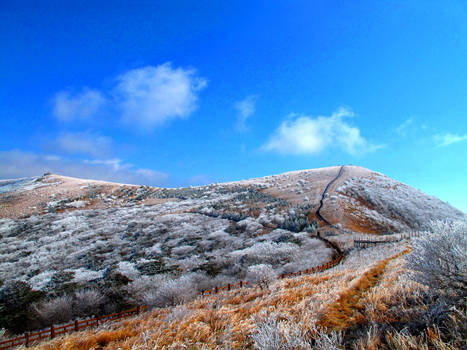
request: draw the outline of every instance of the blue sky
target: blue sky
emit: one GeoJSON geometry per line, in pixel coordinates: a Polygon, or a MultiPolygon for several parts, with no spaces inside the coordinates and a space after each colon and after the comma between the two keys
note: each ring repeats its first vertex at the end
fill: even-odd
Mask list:
{"type": "Polygon", "coordinates": [[[438,197],[467,212],[467,3],[463,1],[268,1],[171,1],[1,1],[0,6],[0,178],[38,175],[47,171],[73,176],[164,186],[193,185],[262,176],[294,170],[342,164],[360,165],[385,174],[438,197]]]}

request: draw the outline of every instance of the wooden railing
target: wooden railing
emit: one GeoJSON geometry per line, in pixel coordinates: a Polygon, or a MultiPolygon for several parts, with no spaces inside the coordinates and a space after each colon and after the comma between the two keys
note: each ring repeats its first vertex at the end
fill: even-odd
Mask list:
{"type": "Polygon", "coordinates": [[[356,240],[354,237],[354,246],[359,247],[363,247],[363,248],[374,245],[389,243],[394,243],[399,242],[405,238],[407,238],[406,235],[400,234],[396,235],[392,235],[383,237],[372,237],[372,239],[368,239],[368,238],[362,235],[356,238],[356,240]]]}
{"type": "Polygon", "coordinates": [[[285,273],[280,275],[279,277],[282,278],[286,278],[298,276],[308,274],[321,272],[336,266],[337,265],[341,262],[344,257],[343,255],[339,255],[335,257],[335,258],[324,264],[320,265],[307,269],[295,272],[285,273]]]}
{"type": "Polygon", "coordinates": [[[90,327],[94,327],[106,322],[115,321],[132,316],[136,315],[148,309],[148,306],[137,306],[133,308],[111,314],[101,316],[99,315],[88,319],[76,320],[74,322],[62,325],[52,325],[48,328],[43,330],[32,332],[28,332],[18,337],[1,341],[0,342],[0,350],[3,350],[22,345],[29,346],[34,343],[47,339],[52,339],[57,336],[76,331],[82,330],[90,327]]]}
{"type": "MultiPolygon", "coordinates": [[[[338,255],[333,259],[324,264],[312,267],[311,268],[295,272],[285,273],[279,275],[280,279],[292,277],[309,274],[321,272],[331,268],[339,264],[343,258],[343,255],[338,255]]],[[[216,287],[212,289],[202,291],[200,294],[204,296],[207,295],[217,294],[223,291],[229,291],[234,289],[241,288],[248,286],[253,286],[247,281],[239,281],[238,283],[232,284],[228,284],[220,287],[216,287]]]]}
{"type": "MultiPolygon", "coordinates": [[[[51,339],[63,334],[81,330],[86,328],[98,326],[102,323],[111,321],[115,321],[138,314],[143,311],[147,310],[149,306],[138,306],[133,308],[107,315],[100,316],[100,315],[88,319],[80,320],[75,320],[74,322],[58,326],[54,325],[46,329],[34,332],[28,332],[18,337],[0,341],[0,350],[3,350],[22,345],[28,346],[39,341],[47,339],[51,339]]],[[[324,264],[316,266],[300,271],[281,274],[278,278],[288,278],[308,274],[321,272],[331,268],[339,264],[345,255],[339,253],[336,257],[324,264]]],[[[201,296],[205,296],[219,293],[225,291],[230,291],[234,289],[252,286],[248,281],[240,281],[237,283],[230,283],[226,285],[208,290],[205,290],[200,293],[201,296]]]]}
{"type": "MultiPolygon", "coordinates": [[[[312,267],[308,269],[303,270],[294,272],[280,274],[279,277],[280,279],[292,277],[309,274],[321,272],[331,268],[339,264],[343,260],[344,256],[343,252],[339,249],[340,250],[336,250],[337,254],[334,258],[327,262],[323,264],[312,267]]],[[[253,286],[247,281],[241,281],[234,284],[228,284],[221,287],[216,287],[212,289],[202,291],[199,295],[208,295],[220,293],[222,291],[229,291],[233,289],[240,288],[247,286],[253,286]]],[[[319,238],[329,243],[330,245],[335,246],[335,244],[321,237],[319,238]]]]}
{"type": "Polygon", "coordinates": [[[202,291],[202,292],[199,294],[203,296],[206,295],[216,294],[222,291],[228,291],[239,288],[242,288],[250,285],[250,283],[246,281],[239,281],[238,283],[228,284],[221,287],[216,287],[212,289],[202,291]]]}

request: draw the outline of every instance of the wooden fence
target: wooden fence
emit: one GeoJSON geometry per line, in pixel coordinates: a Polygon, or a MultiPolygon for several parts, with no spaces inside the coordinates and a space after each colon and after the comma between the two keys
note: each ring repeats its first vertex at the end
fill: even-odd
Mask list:
{"type": "Polygon", "coordinates": [[[43,330],[32,332],[28,332],[18,337],[1,341],[0,342],[0,350],[3,350],[22,345],[28,346],[34,343],[47,339],[52,339],[57,336],[76,331],[82,330],[90,327],[94,327],[106,322],[115,321],[135,315],[139,314],[139,313],[148,309],[148,306],[138,306],[133,308],[107,315],[99,316],[99,315],[88,319],[80,320],[75,320],[74,322],[62,325],[52,325],[48,328],[43,330]]]}
{"type": "Polygon", "coordinates": [[[337,265],[341,262],[344,257],[343,255],[339,255],[335,257],[335,258],[324,264],[320,265],[307,269],[295,272],[286,273],[279,276],[281,278],[286,278],[298,276],[308,274],[321,272],[331,268],[337,265]]]}
{"type": "MultiPolygon", "coordinates": [[[[78,320],[68,324],[57,326],[52,325],[51,327],[40,331],[32,332],[27,332],[23,335],[16,338],[0,341],[0,350],[5,350],[16,346],[23,345],[27,347],[33,343],[48,339],[52,339],[57,336],[67,333],[81,330],[89,327],[93,327],[105,322],[113,321],[139,314],[139,313],[148,309],[148,306],[138,306],[131,309],[103,316],[96,316],[88,319],[78,320]]],[[[321,272],[331,268],[339,264],[344,259],[344,254],[336,244],[322,237],[317,237],[336,250],[337,254],[333,259],[324,264],[316,266],[300,271],[281,274],[279,278],[286,278],[315,273],[321,272]]],[[[200,295],[205,296],[244,287],[251,286],[250,282],[244,281],[240,281],[237,283],[230,283],[226,285],[208,290],[201,291],[200,295]]],[[[367,246],[373,244],[398,242],[408,235],[403,236],[372,240],[354,240],[355,245],[367,246]]]]}
{"type": "MultiPolygon", "coordinates": [[[[114,321],[129,317],[137,314],[148,309],[148,306],[138,306],[134,308],[103,316],[96,316],[88,319],[80,320],[76,320],[71,323],[57,326],[53,325],[49,328],[34,332],[27,332],[23,335],[15,338],[0,341],[0,350],[3,350],[22,345],[27,347],[33,343],[48,339],[52,339],[57,336],[67,333],[81,330],[89,327],[93,327],[105,322],[114,321]]],[[[324,264],[300,271],[281,274],[279,278],[286,278],[315,273],[321,272],[331,268],[339,264],[345,256],[336,244],[329,241],[321,237],[318,237],[334,248],[338,254],[331,260],[324,264]]],[[[382,239],[374,240],[355,239],[353,243],[357,246],[365,247],[370,245],[384,243],[392,243],[400,241],[405,238],[411,237],[413,235],[402,235],[398,237],[386,237],[382,239]]],[[[237,283],[230,283],[226,285],[208,290],[201,291],[200,295],[205,296],[244,287],[251,286],[250,282],[244,281],[240,281],[237,283]]]]}
{"type": "MultiPolygon", "coordinates": [[[[0,341],[0,350],[3,350],[22,345],[28,346],[39,341],[47,339],[52,339],[60,335],[71,332],[82,330],[89,327],[94,327],[99,325],[104,322],[115,321],[135,315],[148,309],[148,306],[138,306],[134,308],[103,316],[96,316],[88,319],[80,320],[75,320],[74,322],[59,326],[53,325],[49,328],[34,332],[26,332],[25,334],[15,338],[0,341]]],[[[278,278],[287,278],[302,275],[320,272],[332,268],[341,262],[343,255],[339,254],[335,258],[324,264],[320,265],[301,271],[282,274],[278,278]]],[[[228,284],[224,286],[202,291],[200,295],[205,296],[215,294],[224,291],[229,291],[234,289],[246,287],[252,285],[247,281],[240,281],[237,283],[228,284]]]]}
{"type": "Polygon", "coordinates": [[[240,282],[232,284],[230,284],[230,283],[224,286],[220,287],[216,287],[212,289],[208,290],[205,290],[200,293],[200,295],[204,296],[205,295],[216,294],[222,291],[229,291],[238,288],[242,288],[247,286],[250,285],[247,281],[240,281],[240,282]]]}
{"type": "MultiPolygon", "coordinates": [[[[285,273],[278,275],[280,279],[298,276],[308,274],[320,272],[324,271],[333,267],[339,264],[343,258],[343,255],[339,255],[335,257],[335,258],[324,264],[320,265],[307,269],[295,272],[285,273]]],[[[247,286],[252,286],[248,281],[241,281],[235,284],[228,284],[221,287],[216,287],[212,289],[203,291],[199,295],[207,295],[216,294],[222,291],[229,291],[237,288],[241,288],[247,286]]]]}
{"type": "Polygon", "coordinates": [[[394,243],[399,242],[406,237],[402,235],[392,235],[394,236],[379,237],[381,238],[373,239],[354,239],[354,245],[357,247],[361,247],[363,248],[368,247],[374,245],[389,243],[394,243]]]}

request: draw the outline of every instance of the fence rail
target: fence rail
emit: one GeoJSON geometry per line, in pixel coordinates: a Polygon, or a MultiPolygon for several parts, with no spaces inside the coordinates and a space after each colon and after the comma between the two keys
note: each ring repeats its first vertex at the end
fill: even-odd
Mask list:
{"type": "Polygon", "coordinates": [[[0,342],[0,350],[3,350],[22,345],[27,347],[42,340],[48,339],[52,339],[60,335],[93,327],[105,322],[115,321],[135,315],[136,315],[148,309],[148,306],[138,306],[133,308],[108,315],[96,316],[88,319],[80,320],[76,320],[71,323],[60,325],[51,325],[50,328],[33,332],[28,332],[18,337],[1,341],[0,342]]]}
{"type": "MultiPolygon", "coordinates": [[[[333,259],[324,264],[320,265],[307,269],[294,272],[280,274],[279,277],[280,279],[292,277],[309,274],[321,272],[331,268],[339,264],[343,258],[343,255],[338,255],[333,259]]],[[[217,294],[223,291],[229,291],[234,289],[241,288],[247,286],[252,286],[248,281],[241,281],[234,284],[228,284],[220,287],[216,287],[212,289],[203,291],[199,294],[204,296],[208,295],[217,294]]]]}
{"type": "MultiPolygon", "coordinates": [[[[71,332],[82,330],[86,328],[93,327],[105,322],[114,321],[129,317],[137,314],[148,309],[148,306],[138,306],[130,309],[106,315],[99,315],[88,319],[80,320],[75,320],[74,322],[58,326],[54,325],[46,329],[34,332],[27,332],[23,335],[15,338],[0,341],[0,350],[5,350],[14,347],[22,345],[28,346],[45,339],[52,339],[57,336],[71,332]]],[[[336,257],[324,264],[296,272],[281,274],[278,278],[287,278],[302,275],[320,272],[332,268],[340,263],[344,256],[339,250],[336,257]]],[[[237,283],[230,283],[226,285],[208,290],[205,290],[200,293],[201,296],[205,296],[219,293],[223,291],[230,291],[234,289],[246,287],[252,285],[247,281],[240,281],[237,283]]],[[[326,239],[320,238],[326,241],[326,239]]]]}
{"type": "MultiPolygon", "coordinates": [[[[71,323],[59,326],[51,325],[50,328],[34,332],[27,332],[23,335],[15,338],[0,341],[0,350],[3,350],[22,345],[27,347],[33,343],[46,339],[52,339],[59,335],[80,330],[91,327],[98,326],[100,323],[114,321],[129,317],[137,314],[148,309],[148,306],[138,306],[133,308],[108,315],[98,316],[82,320],[76,320],[71,323]]],[[[325,271],[336,266],[344,259],[345,253],[337,244],[326,239],[318,233],[317,238],[323,241],[336,252],[334,258],[323,264],[296,272],[284,273],[279,276],[281,279],[325,271]]],[[[361,239],[354,239],[354,245],[364,247],[373,244],[398,242],[405,238],[410,238],[419,235],[415,232],[394,237],[375,240],[361,239]]],[[[325,196],[329,188],[342,174],[345,166],[341,166],[337,176],[328,183],[323,192],[319,207],[316,213],[317,217],[327,225],[348,234],[347,230],[337,227],[326,220],[320,213],[323,206],[325,196]]],[[[222,291],[229,291],[233,289],[241,288],[252,285],[246,281],[240,281],[237,283],[230,283],[224,286],[202,291],[199,295],[204,296],[218,293],[222,291]]]]}

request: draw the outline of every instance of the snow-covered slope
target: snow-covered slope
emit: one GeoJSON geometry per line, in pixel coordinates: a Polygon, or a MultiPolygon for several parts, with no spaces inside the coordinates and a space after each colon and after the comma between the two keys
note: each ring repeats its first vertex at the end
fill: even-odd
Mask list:
{"type": "MultiPolygon", "coordinates": [[[[70,178],[56,175],[0,182],[0,274],[4,280],[19,279],[29,282],[35,289],[53,291],[57,283],[82,286],[90,281],[109,278],[117,273],[131,280],[147,275],[163,273],[175,274],[192,273],[226,281],[242,278],[251,264],[269,263],[280,272],[299,270],[324,262],[332,252],[312,235],[317,224],[324,225],[315,216],[325,187],[338,174],[340,167],[328,167],[287,173],[242,181],[198,187],[165,189],[70,178]]],[[[330,186],[320,213],[326,220],[349,231],[361,233],[382,233],[405,232],[424,228],[433,219],[465,219],[465,215],[449,205],[420,191],[380,174],[360,167],[345,166],[341,176],[330,186]]]]}
{"type": "MultiPolygon", "coordinates": [[[[331,223],[354,232],[369,233],[377,233],[400,232],[423,229],[432,220],[461,220],[466,218],[465,214],[448,204],[419,190],[388,177],[380,173],[356,166],[345,166],[341,175],[333,185],[328,190],[321,213],[331,223]]],[[[340,166],[290,172],[277,175],[243,181],[242,183],[262,185],[265,193],[277,196],[297,205],[311,204],[315,210],[325,187],[339,172],[340,166]]]]}
{"type": "Polygon", "coordinates": [[[344,226],[347,222],[351,228],[360,228],[360,232],[367,229],[371,232],[377,232],[392,231],[401,232],[408,229],[417,230],[425,229],[431,220],[457,220],[466,217],[463,213],[435,197],[426,194],[419,190],[397,181],[379,173],[371,173],[366,176],[353,176],[336,189],[338,207],[345,213],[342,218],[344,226]]]}

